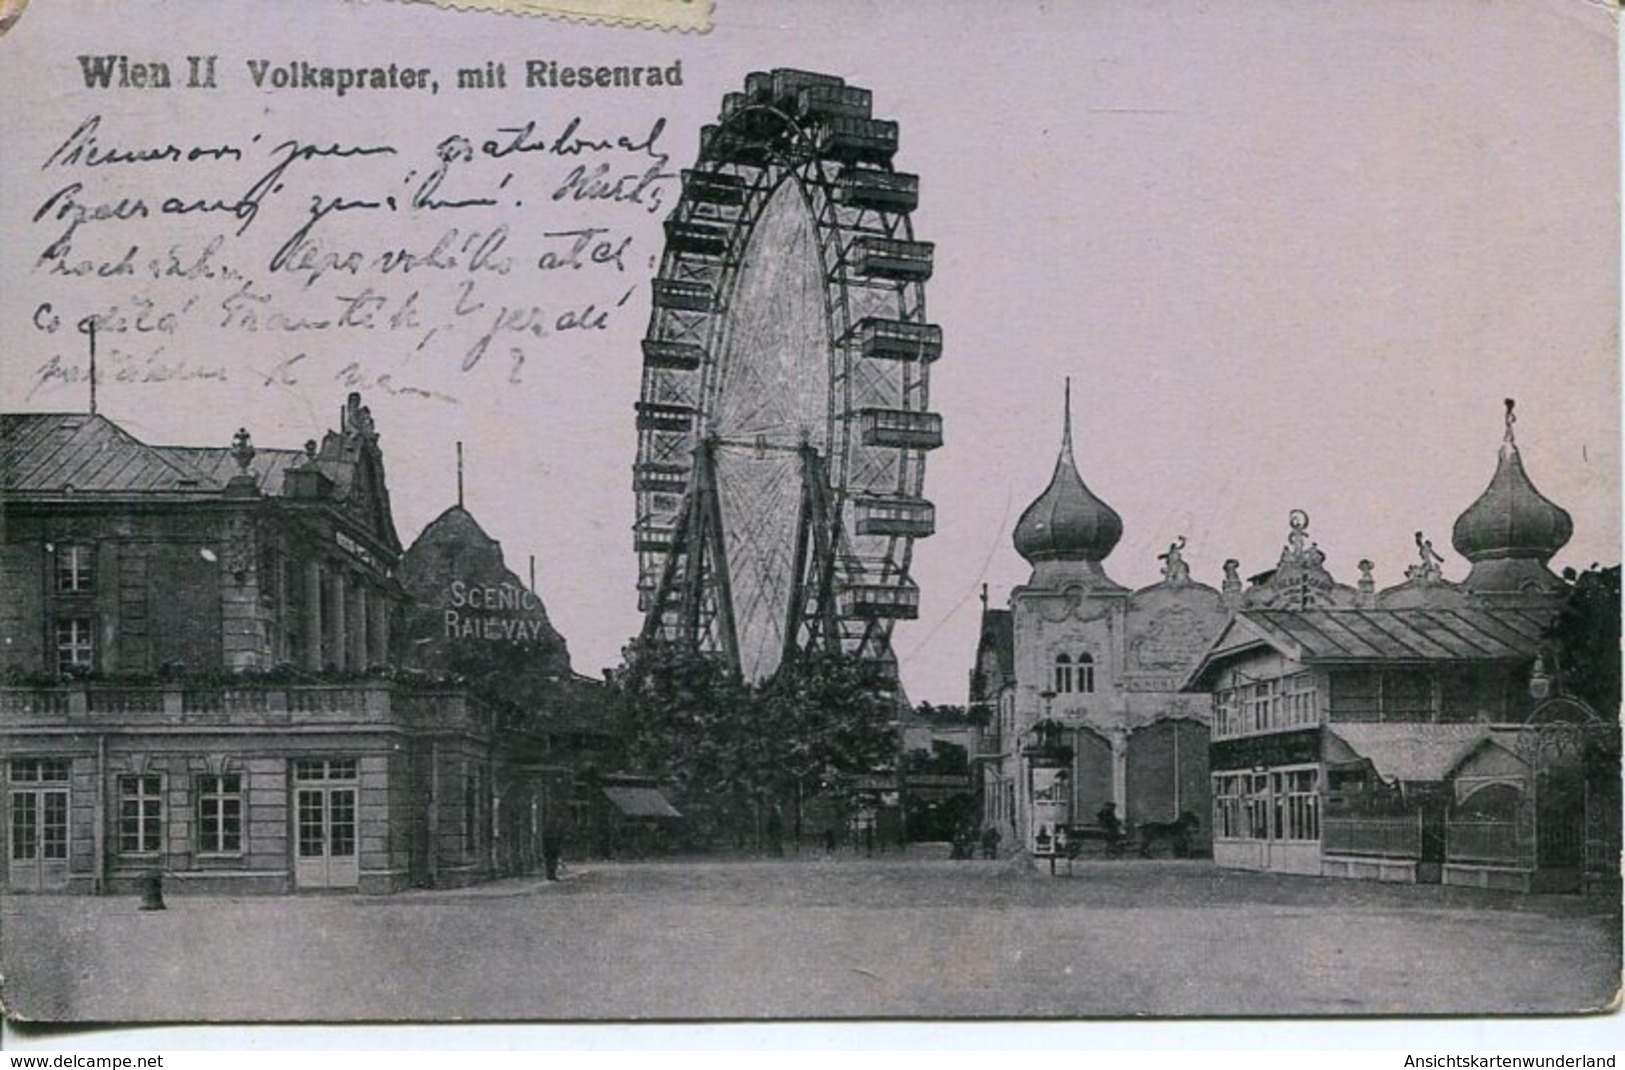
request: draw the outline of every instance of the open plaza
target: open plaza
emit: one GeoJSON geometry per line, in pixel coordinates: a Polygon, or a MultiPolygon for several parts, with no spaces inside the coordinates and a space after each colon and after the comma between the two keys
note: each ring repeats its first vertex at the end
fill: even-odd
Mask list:
{"type": "Polygon", "coordinates": [[[142,911],[138,897],[9,896],[1,904],[6,1005],[19,1019],[101,1021],[587,1020],[1111,1017],[1574,1013],[1610,1004],[1620,980],[1620,906],[1614,898],[1520,894],[1443,886],[1406,886],[1220,869],[1205,861],[1089,860],[1050,875],[1007,861],[955,862],[918,846],[905,855],[806,854],[789,859],[566,864],[562,882],[524,876],[459,890],[408,891],[394,896],[232,897],[170,890],[165,911],[142,911]]]}

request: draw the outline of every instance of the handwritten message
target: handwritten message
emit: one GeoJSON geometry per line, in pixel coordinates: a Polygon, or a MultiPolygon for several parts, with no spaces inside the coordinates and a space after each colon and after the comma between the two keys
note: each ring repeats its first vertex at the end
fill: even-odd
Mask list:
{"type": "MultiPolygon", "coordinates": [[[[88,377],[93,332],[99,381],[139,385],[205,379],[283,387],[332,384],[457,404],[472,382],[522,384],[557,350],[590,340],[635,313],[659,252],[659,223],[679,191],[663,117],[650,108],[638,120],[609,122],[584,110],[515,107],[510,94],[477,111],[490,121],[425,122],[411,137],[358,136],[352,124],[294,120],[286,110],[257,128],[218,129],[210,123],[163,125],[117,115],[126,108],[87,109],[56,135],[28,187],[27,243],[33,352],[48,354],[29,377],[29,398],[72,387],[88,377]]],[[[312,69],[254,59],[237,78],[324,93],[388,92],[405,107],[441,92],[436,71],[389,66],[312,69]]],[[[158,64],[80,56],[84,85],[126,98],[118,89],[208,87],[223,79],[214,56],[158,64]]],[[[556,85],[566,67],[535,60],[518,69],[527,84],[556,85]]],[[[681,77],[680,66],[639,68],[639,85],[681,77]]],[[[480,77],[481,89],[506,85],[506,70],[493,62],[480,77]]],[[[166,100],[201,96],[172,90],[166,100]]]]}

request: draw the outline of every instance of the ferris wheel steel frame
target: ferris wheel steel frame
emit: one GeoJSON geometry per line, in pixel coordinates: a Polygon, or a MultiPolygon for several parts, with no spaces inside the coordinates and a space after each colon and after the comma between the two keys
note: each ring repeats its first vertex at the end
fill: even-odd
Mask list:
{"type": "MultiPolygon", "coordinates": [[[[910,216],[917,204],[918,178],[892,169],[898,124],[871,117],[871,93],[834,77],[784,69],[748,75],[744,91],[725,95],[718,123],[701,128],[699,159],[682,174],[683,193],[665,223],[665,246],[653,290],[637,419],[634,532],[644,637],[661,637],[721,656],[741,671],[741,616],[735,605],[735,570],[749,567],[753,583],[783,588],[757,597],[783,596],[777,665],[805,649],[841,650],[861,656],[894,677],[896,666],[890,643],[893,622],[918,616],[918,590],[910,576],[913,542],[934,532],[934,507],[922,495],[926,455],[941,444],[941,417],[928,409],[930,364],[941,354],[941,330],[925,317],[924,284],[931,274],[934,246],[915,240],[910,216]],[[735,308],[758,224],[787,183],[809,213],[823,294],[822,318],[827,340],[827,402],[821,446],[805,435],[798,443],[729,441],[715,426],[724,391],[744,389],[725,367],[735,308]],[[752,553],[748,538],[725,530],[723,499],[733,493],[719,458],[725,452],[748,457],[752,446],[758,459],[770,451],[794,455],[796,523],[786,559],[730,560],[730,533],[736,558],[752,553]]],[[[756,628],[767,619],[752,603],[756,628]]]]}

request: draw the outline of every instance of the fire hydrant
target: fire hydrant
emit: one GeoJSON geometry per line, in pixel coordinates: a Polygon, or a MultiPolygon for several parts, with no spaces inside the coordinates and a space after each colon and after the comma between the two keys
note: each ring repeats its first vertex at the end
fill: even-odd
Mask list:
{"type": "Polygon", "coordinates": [[[166,909],[163,897],[163,875],[161,870],[151,870],[143,877],[141,883],[141,900],[139,909],[145,911],[166,909]]]}

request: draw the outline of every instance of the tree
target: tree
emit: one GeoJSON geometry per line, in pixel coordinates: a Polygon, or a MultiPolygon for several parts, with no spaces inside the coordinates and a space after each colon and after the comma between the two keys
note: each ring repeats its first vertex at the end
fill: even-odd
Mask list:
{"type": "Polygon", "coordinates": [[[871,664],[850,654],[810,651],[788,661],[757,691],[764,726],[770,726],[778,738],[778,753],[774,757],[784,787],[813,774],[851,775],[894,764],[897,750],[896,724],[900,711],[893,692],[878,678],[871,664]]]}
{"type": "Polygon", "coordinates": [[[785,662],[775,676],[755,687],[746,685],[714,658],[663,640],[639,640],[627,647],[623,666],[613,674],[629,734],[629,752],[635,766],[671,781],[690,807],[757,835],[785,809],[795,813],[798,836],[800,801],[823,785],[895,762],[898,707],[894,696],[869,663],[850,655],[808,652],[785,662]]]}
{"type": "Polygon", "coordinates": [[[622,666],[612,675],[628,734],[628,755],[633,765],[671,780],[682,793],[715,793],[738,779],[746,745],[744,729],[750,703],[747,689],[715,659],[666,641],[638,639],[626,649],[622,666]]]}
{"type": "Polygon", "coordinates": [[[1547,634],[1556,645],[1562,684],[1568,692],[1584,701],[1606,720],[1617,720],[1621,698],[1621,569],[1618,565],[1606,568],[1595,565],[1582,573],[1564,570],[1572,588],[1563,608],[1547,634]]]}
{"type": "Polygon", "coordinates": [[[777,673],[759,688],[756,695],[760,724],[771,739],[770,752],[762,780],[767,796],[793,812],[796,840],[801,838],[803,800],[825,787],[839,790],[844,781],[859,774],[896,765],[898,746],[897,722],[901,709],[891,688],[877,675],[874,665],[850,654],[808,651],[784,662],[777,673]]]}

